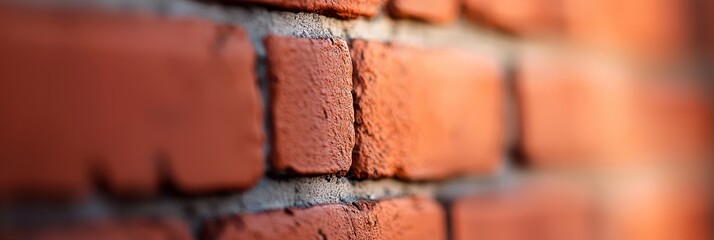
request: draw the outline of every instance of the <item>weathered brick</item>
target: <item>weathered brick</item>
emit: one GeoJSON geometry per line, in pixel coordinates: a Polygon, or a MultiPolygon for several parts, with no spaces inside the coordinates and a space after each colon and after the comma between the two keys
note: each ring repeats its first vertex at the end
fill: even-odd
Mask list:
{"type": "Polygon", "coordinates": [[[562,17],[562,13],[560,10],[560,0],[501,0],[497,1],[489,0],[465,0],[464,5],[465,13],[468,18],[479,23],[483,23],[508,32],[523,35],[532,35],[556,32],[561,29],[562,17]]]}
{"type": "Polygon", "coordinates": [[[207,239],[354,239],[446,239],[445,216],[443,211],[437,203],[430,199],[414,197],[406,197],[395,199],[376,201],[367,201],[350,204],[336,204],[322,205],[301,209],[288,209],[252,214],[244,214],[207,224],[205,234],[207,239]]]}
{"type": "Polygon", "coordinates": [[[312,12],[320,14],[342,18],[356,18],[362,16],[367,17],[371,17],[377,14],[387,0],[217,0],[219,1],[252,4],[258,4],[291,11],[312,12]]]}
{"type": "Polygon", "coordinates": [[[501,158],[502,134],[502,84],[498,65],[490,59],[463,52],[440,49],[426,49],[358,40],[352,43],[352,54],[355,67],[355,102],[357,143],[355,147],[352,171],[357,178],[374,178],[395,176],[405,179],[438,179],[460,174],[477,172],[484,173],[494,170],[501,158]]]}
{"type": "Polygon", "coordinates": [[[396,18],[409,18],[427,21],[429,22],[441,24],[447,24],[453,22],[458,16],[460,12],[460,2],[457,0],[391,0],[388,6],[390,15],[396,18]]]}
{"type": "Polygon", "coordinates": [[[4,233],[0,233],[0,238],[10,240],[16,239],[57,240],[81,240],[104,239],[114,239],[118,240],[129,239],[156,240],[187,240],[192,239],[188,226],[183,222],[179,220],[169,219],[155,219],[151,220],[137,219],[131,220],[105,220],[88,223],[80,223],[48,226],[32,229],[17,230],[4,233]]]}
{"type": "Polygon", "coordinates": [[[271,161],[275,170],[301,174],[316,174],[347,173],[352,162],[352,150],[354,146],[354,115],[352,93],[352,65],[346,41],[334,39],[307,39],[271,36],[265,39],[270,80],[273,122],[274,126],[273,149],[271,161]]]}
{"type": "Polygon", "coordinates": [[[181,190],[188,193],[247,188],[254,184],[261,175],[263,166],[261,113],[254,69],[254,52],[246,34],[240,27],[186,19],[166,19],[146,14],[133,14],[63,10],[33,10],[6,6],[0,8],[0,53],[0,147],[0,195],[23,193],[44,193],[78,196],[88,191],[91,178],[98,176],[106,181],[111,189],[120,193],[151,193],[164,178],[168,178],[181,190]]]}

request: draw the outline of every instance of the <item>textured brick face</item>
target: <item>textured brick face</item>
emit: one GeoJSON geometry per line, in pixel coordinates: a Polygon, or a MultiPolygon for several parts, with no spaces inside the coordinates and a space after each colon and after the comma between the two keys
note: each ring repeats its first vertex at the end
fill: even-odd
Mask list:
{"type": "Polygon", "coordinates": [[[352,93],[352,65],[346,43],[342,40],[322,39],[306,39],[272,36],[265,40],[269,69],[274,130],[272,163],[274,170],[287,171],[300,174],[326,174],[347,172],[352,162],[352,151],[354,144],[354,117],[352,93]]]}
{"type": "Polygon", "coordinates": [[[435,23],[444,24],[453,22],[458,16],[460,12],[460,2],[457,0],[391,0],[388,6],[390,15],[397,18],[409,18],[422,20],[435,23]]]}
{"type": "Polygon", "coordinates": [[[370,239],[445,239],[446,235],[444,213],[438,204],[425,198],[409,197],[375,202],[359,202],[351,204],[339,204],[323,205],[302,209],[290,209],[253,214],[240,215],[233,218],[227,218],[210,224],[206,226],[207,239],[370,239]]]}
{"type": "Polygon", "coordinates": [[[356,72],[355,76],[356,130],[357,141],[352,170],[358,178],[372,178],[396,176],[407,179],[430,179],[441,178],[462,173],[487,172],[494,169],[500,157],[501,143],[501,85],[497,66],[492,62],[463,53],[444,50],[431,50],[401,46],[390,46],[376,42],[356,41],[352,45],[352,54],[356,72]]]}
{"type": "Polygon", "coordinates": [[[257,181],[262,172],[262,145],[261,120],[254,69],[254,53],[245,33],[238,27],[213,25],[202,21],[186,20],[168,20],[150,16],[3,9],[0,24],[3,30],[0,36],[0,131],[0,195],[17,191],[40,192],[83,193],[91,183],[88,179],[96,174],[107,180],[112,190],[124,193],[145,193],[154,191],[159,181],[167,176],[181,191],[192,192],[247,188],[257,181]]]}
{"type": "Polygon", "coordinates": [[[368,17],[372,17],[379,11],[386,0],[219,0],[226,2],[248,3],[253,4],[260,4],[281,9],[293,11],[315,12],[321,14],[343,18],[354,18],[362,16],[368,17]]]}

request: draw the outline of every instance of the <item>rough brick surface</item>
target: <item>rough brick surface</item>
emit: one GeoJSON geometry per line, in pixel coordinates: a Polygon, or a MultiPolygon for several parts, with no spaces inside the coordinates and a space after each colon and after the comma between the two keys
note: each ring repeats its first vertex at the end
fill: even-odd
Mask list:
{"type": "Polygon", "coordinates": [[[5,236],[0,232],[0,238],[8,240],[36,239],[37,240],[88,240],[97,239],[120,240],[138,239],[147,240],[186,240],[193,239],[187,225],[181,221],[170,219],[148,220],[136,220],[116,221],[102,221],[89,223],[73,224],[69,224],[61,226],[49,226],[39,229],[7,232],[5,236]]]}
{"type": "Polygon", "coordinates": [[[265,39],[270,80],[273,124],[274,124],[272,165],[275,170],[303,174],[319,174],[344,173],[348,171],[352,162],[352,151],[354,144],[354,117],[352,93],[352,65],[346,42],[342,40],[324,39],[307,39],[271,36],[265,39]]]}
{"type": "Polygon", "coordinates": [[[650,57],[662,57],[669,61],[671,57],[684,51],[689,44],[690,19],[694,19],[688,11],[687,1],[671,0],[637,0],[624,2],[616,0],[588,1],[572,0],[565,0],[563,5],[565,28],[570,39],[586,46],[614,51],[618,51],[650,57]]]}
{"type": "Polygon", "coordinates": [[[253,4],[259,4],[271,7],[292,11],[315,12],[315,13],[343,18],[356,18],[362,16],[367,17],[371,17],[377,14],[387,0],[221,0],[219,1],[253,4]]]}
{"type": "Polygon", "coordinates": [[[445,24],[453,22],[458,16],[460,12],[460,2],[457,0],[391,0],[388,6],[390,15],[397,18],[408,18],[417,19],[440,24],[445,24]]]}
{"type": "Polygon", "coordinates": [[[413,197],[406,197],[397,199],[383,200],[376,202],[359,202],[352,204],[339,204],[323,205],[302,209],[290,209],[260,213],[240,215],[232,218],[227,218],[206,226],[205,232],[208,239],[436,239],[446,239],[444,212],[437,203],[429,199],[413,197]]]}
{"type": "Polygon", "coordinates": [[[352,171],[358,178],[374,178],[395,176],[405,179],[437,179],[465,173],[488,172],[495,168],[501,156],[502,136],[501,81],[498,66],[488,59],[461,52],[438,49],[425,49],[363,41],[359,40],[352,43],[352,54],[355,67],[355,102],[357,143],[355,147],[352,171]]]}
{"type": "Polygon", "coordinates": [[[465,0],[464,5],[465,13],[468,18],[477,22],[486,24],[505,31],[517,34],[526,35],[530,35],[548,33],[559,30],[561,22],[560,0],[502,0],[498,1],[488,0],[465,0]]]}
{"type": "Polygon", "coordinates": [[[566,186],[562,184],[545,183],[531,184],[497,192],[486,192],[456,200],[451,207],[451,233],[454,240],[473,239],[530,239],[565,240],[590,239],[597,231],[595,224],[594,206],[592,197],[586,192],[572,186],[566,186]]]}
{"type": "Polygon", "coordinates": [[[0,19],[0,108],[0,188],[0,194],[36,192],[56,194],[82,194],[91,184],[90,177],[101,176],[112,190],[123,193],[146,193],[154,191],[160,180],[168,178],[183,192],[197,192],[248,188],[261,176],[263,166],[261,114],[254,71],[254,52],[245,33],[237,26],[222,26],[195,20],[169,20],[146,15],[110,14],[69,11],[23,10],[3,7],[0,19]]]}

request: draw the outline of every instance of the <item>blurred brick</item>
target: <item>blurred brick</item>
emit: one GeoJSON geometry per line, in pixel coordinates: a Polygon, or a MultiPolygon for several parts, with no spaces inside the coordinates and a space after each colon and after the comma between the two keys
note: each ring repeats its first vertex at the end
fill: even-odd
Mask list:
{"type": "Polygon", "coordinates": [[[422,20],[433,23],[442,24],[447,24],[453,22],[458,16],[460,12],[460,0],[391,0],[389,3],[389,11],[390,15],[396,18],[408,18],[422,20]]]}
{"type": "Polygon", "coordinates": [[[553,32],[561,30],[562,20],[562,13],[560,7],[560,0],[501,0],[497,1],[489,0],[464,0],[465,15],[474,21],[486,24],[511,33],[522,35],[533,35],[553,32]]]}
{"type": "Polygon", "coordinates": [[[179,220],[168,219],[152,220],[140,220],[115,221],[102,221],[89,223],[75,224],[68,224],[61,226],[51,226],[38,229],[15,231],[6,235],[0,234],[0,238],[8,240],[19,240],[23,239],[44,240],[91,240],[95,239],[118,240],[132,240],[136,239],[147,240],[188,240],[192,238],[188,225],[179,220]]]}
{"type": "MultiPolygon", "coordinates": [[[[711,224],[711,192],[708,178],[699,179],[688,177],[677,177],[658,175],[647,175],[640,174],[635,177],[621,178],[604,187],[603,210],[600,216],[603,229],[602,238],[607,239],[619,240],[630,239],[657,240],[678,239],[689,240],[712,239],[711,224]]],[[[686,175],[698,175],[691,172],[686,175]]]]}
{"type": "Polygon", "coordinates": [[[610,0],[563,0],[564,15],[566,31],[570,39],[584,46],[609,51],[616,54],[626,53],[644,56],[648,58],[662,58],[667,60],[686,51],[690,43],[690,17],[689,1],[677,0],[632,0],[628,1],[610,0]]]}
{"type": "Polygon", "coordinates": [[[206,239],[446,239],[446,225],[444,212],[438,204],[430,199],[415,197],[405,197],[396,199],[358,202],[351,204],[336,204],[322,205],[301,209],[289,209],[252,214],[244,214],[210,223],[205,228],[206,239]]]}
{"type": "Polygon", "coordinates": [[[263,133],[254,66],[254,52],[244,31],[238,26],[219,25],[197,20],[177,19],[171,20],[149,15],[52,10],[33,10],[0,6],[0,114],[0,188],[0,195],[36,193],[79,196],[87,191],[94,176],[104,179],[112,190],[123,194],[152,193],[163,178],[168,178],[181,190],[189,193],[248,188],[261,176],[263,165],[263,133]]]}
{"type": "Polygon", "coordinates": [[[292,11],[312,12],[324,15],[350,19],[360,17],[371,17],[377,14],[387,0],[218,0],[216,1],[231,2],[245,4],[253,4],[264,5],[270,7],[292,11]]]}
{"type": "Polygon", "coordinates": [[[358,40],[352,43],[352,54],[355,67],[355,102],[357,143],[355,147],[352,171],[357,178],[375,178],[396,176],[403,179],[438,179],[466,173],[489,173],[499,165],[503,145],[502,100],[502,86],[500,70],[493,60],[458,51],[426,49],[358,40]]]}
{"type": "Polygon", "coordinates": [[[685,160],[706,159],[709,152],[705,146],[711,146],[711,106],[702,91],[697,91],[693,81],[656,73],[650,73],[627,65],[598,60],[582,60],[567,55],[526,53],[522,58],[516,84],[520,110],[523,151],[530,162],[540,166],[560,166],[579,167],[612,166],[660,162],[684,164],[685,160]]]}
{"type": "Polygon", "coordinates": [[[456,200],[451,208],[452,237],[457,240],[472,239],[491,239],[496,240],[517,239],[564,240],[591,239],[596,232],[594,218],[594,199],[584,190],[570,184],[557,183],[537,183],[529,182],[521,186],[515,187],[511,189],[481,193],[456,200]]]}
{"type": "Polygon", "coordinates": [[[352,151],[354,144],[354,115],[352,93],[352,65],[347,44],[343,40],[323,39],[307,39],[270,36],[265,41],[270,79],[274,130],[272,164],[275,170],[301,174],[316,174],[347,173],[352,162],[352,151]]]}
{"type": "Polygon", "coordinates": [[[711,103],[710,90],[694,77],[681,74],[673,76],[661,74],[647,77],[647,84],[640,84],[637,97],[638,111],[638,127],[642,129],[642,137],[646,143],[645,148],[654,153],[653,155],[664,161],[668,160],[680,163],[689,162],[696,164],[710,162],[712,151],[711,147],[714,143],[714,107],[711,103]]]}
{"type": "Polygon", "coordinates": [[[606,65],[591,64],[561,55],[537,54],[528,53],[521,58],[521,63],[516,84],[521,118],[522,145],[525,154],[535,165],[550,165],[589,166],[600,160],[620,161],[637,144],[629,118],[633,111],[631,89],[630,83],[619,69],[606,65]]]}

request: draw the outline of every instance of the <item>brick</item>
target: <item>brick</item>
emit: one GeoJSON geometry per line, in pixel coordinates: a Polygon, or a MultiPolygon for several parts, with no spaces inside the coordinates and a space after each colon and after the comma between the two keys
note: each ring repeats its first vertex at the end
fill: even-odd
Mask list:
{"type": "Polygon", "coordinates": [[[529,183],[503,190],[486,192],[460,198],[453,203],[451,209],[451,228],[453,239],[457,240],[466,239],[540,239],[548,240],[567,239],[591,239],[595,233],[594,202],[592,196],[582,189],[573,185],[555,182],[551,183],[529,183]]]}
{"type": "Polygon", "coordinates": [[[205,229],[206,239],[356,239],[446,239],[445,218],[442,208],[437,203],[430,199],[415,197],[405,197],[396,199],[358,202],[353,204],[336,204],[322,205],[301,209],[296,208],[252,214],[244,214],[207,224],[205,229]]]}
{"type": "Polygon", "coordinates": [[[88,192],[93,177],[105,180],[112,191],[123,194],[145,194],[154,192],[161,181],[168,180],[183,192],[190,193],[247,188],[254,184],[262,174],[263,162],[261,114],[254,70],[254,51],[245,32],[238,26],[218,25],[203,21],[186,19],[166,19],[146,14],[130,14],[52,10],[23,9],[6,6],[1,8],[0,26],[3,30],[0,36],[0,124],[0,196],[35,193],[79,197],[88,192]]]}
{"type": "Polygon", "coordinates": [[[37,229],[14,231],[5,235],[0,234],[0,238],[9,240],[16,239],[57,240],[80,240],[103,239],[115,240],[132,239],[155,240],[187,240],[192,239],[188,226],[183,222],[179,220],[169,219],[155,219],[149,220],[137,219],[131,220],[105,220],[88,223],[65,224],[60,226],[48,226],[37,229]]]}
{"type": "Polygon", "coordinates": [[[598,60],[584,60],[565,55],[526,53],[522,58],[516,86],[521,120],[521,147],[528,161],[536,166],[559,167],[614,167],[645,163],[654,164],[664,163],[691,164],[707,158],[706,146],[712,144],[710,122],[712,118],[711,107],[704,94],[686,75],[674,76],[652,73],[630,66],[598,60]]]}
{"type": "Polygon", "coordinates": [[[389,12],[392,17],[399,18],[405,18],[416,19],[439,24],[445,24],[452,23],[458,16],[460,12],[460,2],[456,0],[391,0],[388,6],[389,12]]]}
{"type": "Polygon", "coordinates": [[[485,24],[510,33],[521,35],[536,35],[557,32],[561,30],[562,18],[562,13],[560,10],[560,0],[502,0],[498,1],[488,0],[464,0],[464,11],[467,17],[473,21],[485,24]]]}
{"type": "Polygon", "coordinates": [[[243,4],[257,4],[290,11],[311,12],[329,16],[339,17],[340,18],[351,19],[359,17],[371,17],[377,14],[387,0],[219,0],[219,1],[240,3],[243,4]]]}
{"type": "Polygon", "coordinates": [[[310,39],[270,36],[265,39],[271,89],[272,113],[274,127],[273,150],[271,161],[274,169],[280,171],[301,174],[318,174],[347,173],[352,162],[352,152],[354,145],[354,115],[352,93],[352,65],[346,41],[334,39],[310,39]]]}
{"type": "Polygon", "coordinates": [[[404,179],[438,179],[466,173],[486,173],[492,171],[499,163],[503,138],[502,133],[502,85],[499,68],[492,59],[463,52],[443,49],[427,49],[357,40],[352,43],[352,54],[355,67],[355,106],[357,142],[353,157],[352,173],[358,178],[398,177],[404,179]]]}
{"type": "Polygon", "coordinates": [[[700,178],[710,173],[703,174],[690,172],[685,172],[685,177],[681,176],[677,177],[653,174],[643,174],[622,178],[612,184],[606,185],[603,189],[601,221],[602,231],[602,237],[606,239],[644,239],[648,240],[683,239],[693,240],[698,239],[712,239],[711,227],[711,195],[708,177],[700,178]],[[697,179],[690,176],[699,175],[697,179]]]}
{"type": "Polygon", "coordinates": [[[622,160],[623,156],[637,144],[629,118],[634,108],[630,94],[632,87],[621,72],[608,66],[601,67],[577,61],[565,55],[526,54],[522,58],[516,86],[519,103],[521,121],[522,147],[527,158],[534,164],[544,166],[589,166],[608,159],[622,160]]]}
{"type": "Polygon", "coordinates": [[[690,29],[688,1],[670,0],[638,0],[625,2],[614,0],[593,1],[573,0],[564,0],[563,9],[566,32],[569,39],[584,46],[618,53],[622,52],[647,57],[644,59],[659,58],[670,60],[675,56],[683,53],[690,44],[690,29]]]}

